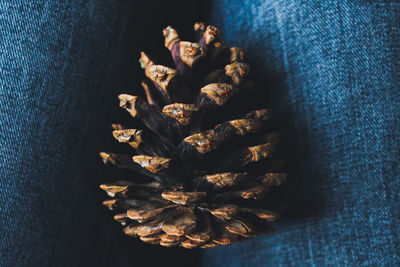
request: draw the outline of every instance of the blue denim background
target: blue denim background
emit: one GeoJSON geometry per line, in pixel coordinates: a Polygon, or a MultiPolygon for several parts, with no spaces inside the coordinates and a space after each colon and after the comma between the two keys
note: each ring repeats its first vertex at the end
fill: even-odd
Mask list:
{"type": "MultiPolygon", "coordinates": [[[[277,233],[224,248],[209,249],[201,253],[204,266],[360,266],[395,266],[400,264],[399,122],[400,118],[399,67],[400,39],[399,20],[400,4],[395,1],[353,1],[281,0],[227,1],[215,0],[211,7],[210,20],[223,31],[229,45],[241,45],[246,49],[255,77],[271,94],[264,102],[270,102],[280,118],[291,178],[285,196],[290,207],[285,217],[277,223],[277,233]]],[[[105,196],[97,187],[105,179],[115,179],[113,172],[103,167],[98,158],[98,151],[114,148],[109,124],[122,115],[117,108],[116,95],[122,92],[137,92],[143,75],[137,63],[139,51],[144,48],[157,58],[167,59],[160,32],[165,25],[171,24],[188,35],[193,21],[203,17],[198,14],[208,3],[193,1],[114,1],[77,0],[67,1],[10,1],[0,0],[0,266],[145,266],[199,263],[200,252],[149,247],[124,236],[110,214],[99,204],[105,196]]]]}
{"type": "Polygon", "coordinates": [[[347,0],[341,1],[283,0],[227,1],[215,0],[212,9],[212,22],[223,30],[226,42],[244,47],[249,57],[253,71],[258,79],[269,85],[273,106],[281,118],[283,131],[289,132],[286,142],[290,142],[292,147],[287,153],[290,158],[291,178],[287,195],[291,207],[285,219],[277,223],[277,232],[269,236],[262,237],[226,248],[208,249],[203,258],[207,260],[204,266],[400,266],[400,101],[400,1],[375,1],[347,0]]]}
{"type": "Polygon", "coordinates": [[[176,8],[177,2],[168,3],[163,1],[96,1],[92,0],[52,1],[36,0],[0,1],[0,242],[0,266],[132,266],[155,265],[161,261],[167,265],[176,261],[176,253],[184,254],[177,263],[190,256],[190,260],[197,260],[193,254],[174,249],[162,250],[156,247],[144,246],[134,239],[123,236],[119,225],[112,220],[112,214],[100,204],[107,196],[97,187],[107,179],[118,179],[103,166],[98,155],[99,151],[108,149],[117,144],[112,139],[110,124],[118,117],[117,93],[133,91],[140,86],[143,73],[137,62],[140,50],[153,51],[163,51],[163,38],[161,31],[165,25],[193,19],[188,4],[187,15],[178,16],[166,7],[176,8]]]}

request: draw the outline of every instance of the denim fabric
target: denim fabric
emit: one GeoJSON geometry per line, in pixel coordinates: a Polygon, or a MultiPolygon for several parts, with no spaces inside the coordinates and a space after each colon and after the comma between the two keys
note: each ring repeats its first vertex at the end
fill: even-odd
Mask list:
{"type": "Polygon", "coordinates": [[[211,22],[222,29],[227,43],[244,47],[258,81],[268,85],[264,88],[270,91],[270,101],[280,121],[281,129],[286,135],[284,142],[288,159],[291,179],[287,189],[286,198],[290,207],[285,218],[276,224],[277,230],[274,234],[226,247],[207,250],[202,257],[206,266],[400,266],[400,100],[400,67],[400,5],[399,1],[265,0],[247,1],[215,0],[212,9],[211,22]]]}
{"type": "MultiPolygon", "coordinates": [[[[127,0],[111,1],[78,0],[66,1],[23,0],[15,1],[0,0],[0,234],[0,266],[149,266],[162,262],[167,265],[174,261],[179,266],[185,255],[195,259],[188,251],[170,249],[164,250],[144,245],[122,234],[120,225],[112,220],[112,214],[100,204],[106,197],[97,186],[104,181],[103,166],[98,156],[98,152],[117,144],[112,139],[110,124],[117,117],[117,94],[139,88],[143,74],[137,62],[140,50],[163,52],[163,38],[161,31],[165,25],[192,18],[192,12],[180,17],[167,8],[176,8],[176,4],[159,1],[131,1],[127,0]],[[176,253],[180,254],[178,263],[176,253]]],[[[109,179],[119,179],[110,173],[109,179]]]]}
{"type": "MultiPolygon", "coordinates": [[[[399,189],[400,100],[399,87],[399,19],[400,5],[397,1],[265,0],[248,1],[214,0],[210,20],[223,30],[227,44],[243,46],[246,50],[256,78],[271,94],[265,101],[271,103],[280,122],[291,180],[285,194],[289,207],[287,214],[276,226],[278,230],[274,234],[224,248],[209,249],[203,252],[202,263],[207,266],[395,266],[400,264],[399,189]]],[[[110,134],[109,124],[125,114],[118,110],[116,96],[119,92],[137,93],[143,75],[137,63],[139,51],[144,49],[159,59],[167,59],[160,30],[169,23],[188,34],[193,21],[200,18],[198,11],[204,12],[207,1],[142,1],[117,0],[109,1],[79,0],[66,1],[24,0],[12,1],[0,0],[0,266],[119,266],[190,265],[186,261],[198,263],[198,252],[146,246],[122,234],[120,227],[100,204],[105,197],[98,187],[99,183],[116,178],[113,171],[103,167],[97,156],[98,151],[114,149],[115,143],[110,134]]]]}

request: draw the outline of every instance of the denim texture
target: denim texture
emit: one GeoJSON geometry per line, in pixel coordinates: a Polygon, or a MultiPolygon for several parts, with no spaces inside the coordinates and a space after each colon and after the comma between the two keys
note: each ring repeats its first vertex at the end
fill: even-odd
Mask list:
{"type": "Polygon", "coordinates": [[[119,225],[112,221],[112,215],[99,204],[106,196],[97,188],[101,181],[119,179],[99,161],[97,152],[115,147],[109,124],[127,115],[117,109],[117,93],[137,93],[143,73],[137,63],[140,50],[144,49],[155,57],[167,60],[168,54],[163,47],[161,29],[168,24],[176,27],[188,40],[193,21],[204,18],[198,13],[207,7],[208,1],[163,1],[118,0],[114,1],[76,0],[66,1],[24,0],[0,1],[0,266],[159,266],[200,264],[212,266],[400,266],[400,192],[399,157],[400,131],[399,24],[400,4],[395,1],[379,1],[255,0],[251,1],[215,0],[211,6],[210,21],[222,29],[227,44],[244,46],[258,84],[264,84],[270,95],[264,101],[271,104],[280,123],[291,179],[284,194],[290,207],[283,219],[276,224],[277,232],[228,247],[194,251],[147,246],[123,235],[119,225]]]}
{"type": "Polygon", "coordinates": [[[134,239],[123,236],[120,225],[112,220],[112,214],[100,204],[107,196],[98,188],[99,184],[105,181],[104,172],[112,179],[119,179],[111,173],[107,173],[98,155],[99,151],[110,149],[116,143],[112,139],[110,124],[117,119],[117,95],[122,92],[134,92],[144,75],[137,62],[141,48],[147,51],[163,50],[163,38],[161,31],[165,25],[186,17],[168,13],[168,6],[177,6],[173,2],[153,1],[77,1],[44,1],[38,0],[0,1],[0,232],[0,266],[143,266],[156,265],[161,261],[166,264],[177,259],[173,255],[185,250],[166,250],[141,244],[134,239]]]}
{"type": "Polygon", "coordinates": [[[400,3],[396,1],[361,1],[265,0],[247,1],[215,0],[212,9],[211,22],[221,29],[228,43],[244,47],[258,82],[263,82],[270,91],[270,99],[283,131],[287,134],[284,144],[287,155],[291,178],[286,195],[289,207],[286,217],[276,224],[277,231],[271,235],[222,248],[209,249],[204,253],[205,266],[400,266],[400,260],[400,133],[400,19],[400,3]]]}

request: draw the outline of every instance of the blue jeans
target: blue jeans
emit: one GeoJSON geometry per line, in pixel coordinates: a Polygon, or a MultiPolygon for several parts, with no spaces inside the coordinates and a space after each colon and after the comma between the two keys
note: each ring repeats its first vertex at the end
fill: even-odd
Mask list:
{"type": "Polygon", "coordinates": [[[400,206],[400,177],[399,173],[400,117],[399,69],[400,37],[399,23],[400,5],[397,1],[265,0],[246,1],[216,0],[210,5],[197,1],[115,1],[58,1],[0,0],[0,266],[141,266],[202,264],[206,266],[357,266],[362,265],[395,266],[400,264],[400,206]],[[123,92],[137,93],[143,74],[137,62],[139,51],[144,50],[159,58],[165,58],[161,30],[170,23],[188,36],[194,19],[204,19],[207,13],[210,21],[222,30],[227,43],[244,47],[258,84],[265,85],[268,95],[264,102],[271,104],[280,120],[279,126],[284,136],[283,143],[291,176],[285,195],[289,208],[283,219],[276,224],[277,232],[228,247],[196,251],[150,247],[123,235],[120,228],[101,204],[105,197],[97,187],[106,177],[117,178],[98,159],[98,151],[113,149],[115,144],[108,125],[125,116],[117,107],[116,94],[123,92]]]}

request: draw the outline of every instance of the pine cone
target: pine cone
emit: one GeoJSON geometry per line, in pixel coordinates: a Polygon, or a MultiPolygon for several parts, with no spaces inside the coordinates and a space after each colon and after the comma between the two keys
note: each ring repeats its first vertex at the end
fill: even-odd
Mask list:
{"type": "Polygon", "coordinates": [[[119,95],[120,106],[128,111],[132,117],[140,119],[145,129],[130,129],[117,123],[113,125],[113,135],[119,142],[127,143],[134,148],[133,156],[101,152],[104,163],[112,163],[117,167],[132,170],[147,177],[145,183],[134,175],[126,180],[100,186],[112,199],[103,202],[109,209],[120,211],[114,218],[123,225],[125,234],[138,237],[145,242],[169,247],[178,245],[187,248],[205,248],[225,245],[274,230],[269,223],[279,217],[279,205],[268,198],[270,188],[282,184],[286,179],[286,174],[277,172],[281,161],[272,158],[279,137],[277,133],[270,132],[271,109],[246,110],[241,103],[252,94],[254,83],[247,78],[251,68],[244,60],[244,53],[241,48],[224,46],[218,28],[197,22],[194,27],[197,43],[181,41],[176,31],[171,26],[163,30],[165,45],[170,51],[175,65],[175,69],[157,64],[143,52],[139,61],[147,77],[142,83],[147,99],[125,94],[119,95]]]}

